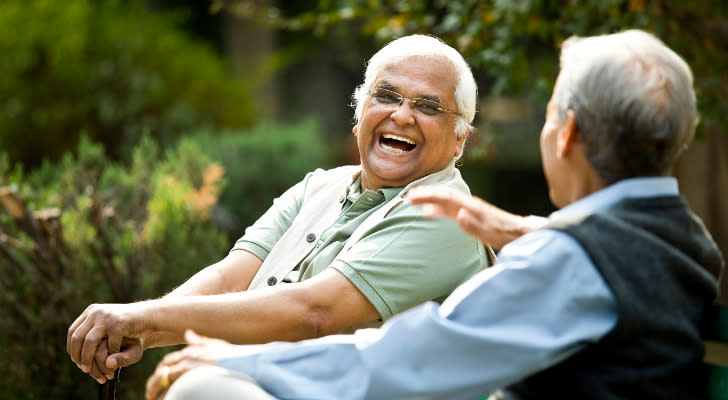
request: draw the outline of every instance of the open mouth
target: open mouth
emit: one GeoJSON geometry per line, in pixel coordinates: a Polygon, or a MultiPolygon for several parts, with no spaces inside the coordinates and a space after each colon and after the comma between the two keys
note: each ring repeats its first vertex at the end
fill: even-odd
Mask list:
{"type": "Polygon", "coordinates": [[[394,153],[406,153],[412,151],[417,146],[413,140],[403,137],[391,134],[383,134],[380,140],[380,144],[383,149],[389,152],[394,153]]]}

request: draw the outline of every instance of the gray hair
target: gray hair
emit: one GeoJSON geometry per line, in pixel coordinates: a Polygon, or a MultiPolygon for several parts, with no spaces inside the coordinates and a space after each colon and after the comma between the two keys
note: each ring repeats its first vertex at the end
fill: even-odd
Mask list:
{"type": "Polygon", "coordinates": [[[575,113],[580,133],[585,144],[587,158],[605,183],[610,184],[622,179],[638,176],[657,176],[669,174],[676,159],[693,139],[698,119],[692,72],[686,62],[656,37],[643,31],[629,30],[620,33],[583,38],[573,37],[563,42],[560,59],[561,71],[554,93],[560,120],[565,120],[567,110],[572,109],[575,113]]]}
{"type": "Polygon", "coordinates": [[[364,101],[373,85],[382,68],[389,64],[396,59],[404,58],[412,56],[431,55],[443,56],[453,64],[458,74],[458,81],[454,95],[460,115],[456,123],[455,132],[456,137],[460,138],[469,131],[476,112],[477,92],[477,86],[469,66],[458,51],[446,44],[436,37],[424,35],[412,35],[399,38],[389,43],[372,56],[367,64],[364,83],[356,88],[353,94],[353,106],[355,110],[355,119],[357,124],[362,115],[364,101]]]}

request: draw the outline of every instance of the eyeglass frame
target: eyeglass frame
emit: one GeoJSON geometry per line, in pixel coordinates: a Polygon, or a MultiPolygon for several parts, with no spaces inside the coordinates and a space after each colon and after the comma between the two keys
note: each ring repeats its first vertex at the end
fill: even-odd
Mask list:
{"type": "MultiPolygon", "coordinates": [[[[442,104],[432,100],[423,98],[409,98],[404,96],[397,92],[390,89],[380,87],[375,89],[371,89],[368,91],[368,95],[371,96],[378,91],[384,91],[394,96],[395,100],[397,97],[399,100],[398,104],[394,106],[393,111],[395,110],[403,104],[404,100],[408,100],[414,105],[415,109],[419,101],[425,102],[424,104],[430,103],[436,107],[432,107],[440,112],[448,113],[453,114],[459,117],[464,118],[464,116],[459,112],[448,110],[443,107],[442,104]]],[[[421,111],[425,115],[429,117],[436,117],[441,114],[430,115],[421,111]]],[[[377,103],[383,105],[394,105],[395,103],[388,104],[386,103],[377,103]]]]}

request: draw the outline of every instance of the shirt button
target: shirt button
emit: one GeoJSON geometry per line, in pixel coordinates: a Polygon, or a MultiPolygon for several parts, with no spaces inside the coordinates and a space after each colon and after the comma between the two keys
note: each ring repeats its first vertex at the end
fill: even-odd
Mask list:
{"type": "Polygon", "coordinates": [[[306,235],[306,241],[310,243],[316,240],[316,235],[314,233],[310,233],[306,235]]]}
{"type": "Polygon", "coordinates": [[[268,286],[272,286],[276,284],[277,282],[277,278],[273,276],[272,276],[268,278],[267,281],[268,286]]]}

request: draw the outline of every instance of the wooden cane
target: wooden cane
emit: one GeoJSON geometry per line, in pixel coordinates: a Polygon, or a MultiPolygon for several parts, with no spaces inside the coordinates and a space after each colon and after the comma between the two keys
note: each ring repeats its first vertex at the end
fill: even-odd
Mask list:
{"type": "Polygon", "coordinates": [[[121,369],[122,368],[118,368],[114,371],[114,375],[113,379],[109,380],[102,384],[98,384],[98,400],[114,400],[115,398],[116,383],[118,382],[121,369]]]}

